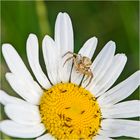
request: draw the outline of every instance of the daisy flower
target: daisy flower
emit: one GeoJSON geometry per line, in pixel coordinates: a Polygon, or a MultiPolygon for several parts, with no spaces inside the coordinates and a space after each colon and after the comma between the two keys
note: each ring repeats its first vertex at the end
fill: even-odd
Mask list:
{"type": "Polygon", "coordinates": [[[127,57],[123,54],[115,54],[116,45],[113,41],[109,41],[100,52],[87,70],[89,72],[90,69],[93,74],[93,78],[91,78],[91,82],[88,84],[89,79],[80,72],[81,65],[81,58],[87,58],[91,59],[95,51],[97,44],[97,38],[93,37],[86,41],[83,46],[77,54],[73,54],[74,48],[73,30],[71,20],[67,13],[59,13],[56,20],[55,29],[55,35],[54,40],[46,34],[42,42],[42,46],[44,61],[46,66],[47,74],[44,73],[40,65],[39,58],[39,48],[37,36],[31,33],[27,40],[26,48],[28,61],[32,71],[35,77],[33,78],[29,71],[16,51],[10,44],[3,44],[2,51],[4,58],[11,72],[6,73],[6,79],[10,85],[19,96],[21,96],[21,99],[9,95],[3,90],[0,91],[0,101],[4,106],[5,112],[9,119],[0,122],[0,130],[4,133],[12,137],[25,138],[34,138],[37,140],[52,140],[56,139],[75,140],[110,140],[113,138],[123,136],[138,138],[140,137],[139,131],[140,125],[139,121],[130,120],[124,118],[131,118],[140,116],[140,104],[139,100],[124,101],[120,102],[129,96],[137,89],[140,84],[140,71],[136,72],[113,88],[112,86],[122,72],[127,61],[127,57]],[[75,65],[76,65],[80,66],[77,70],[75,65]]]}

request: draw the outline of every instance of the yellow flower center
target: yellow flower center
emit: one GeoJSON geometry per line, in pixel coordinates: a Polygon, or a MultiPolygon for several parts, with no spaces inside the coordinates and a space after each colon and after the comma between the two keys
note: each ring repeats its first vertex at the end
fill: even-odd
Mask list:
{"type": "Polygon", "coordinates": [[[95,97],[88,91],[85,89],[74,84],[70,83],[61,83],[52,87],[46,91],[44,91],[44,93],[41,99],[40,104],[40,112],[42,120],[48,132],[52,134],[56,139],[65,139],[71,140],[73,139],[78,140],[87,139],[85,140],[90,140],[97,134],[100,127],[101,119],[101,112],[98,104],[95,97]]]}

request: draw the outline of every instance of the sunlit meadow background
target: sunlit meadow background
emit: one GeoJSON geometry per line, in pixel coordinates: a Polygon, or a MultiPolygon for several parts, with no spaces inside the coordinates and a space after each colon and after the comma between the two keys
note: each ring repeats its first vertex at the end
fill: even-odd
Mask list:
{"type": "MultiPolygon", "coordinates": [[[[110,40],[116,41],[117,47],[116,53],[124,53],[128,56],[128,61],[124,70],[119,78],[115,84],[121,81],[126,78],[134,72],[139,69],[139,25],[139,2],[137,1],[131,2],[133,1],[101,1],[87,1],[68,2],[42,1],[1,1],[1,44],[6,43],[11,43],[18,51],[28,67],[29,67],[27,60],[25,48],[26,44],[26,40],[29,34],[30,33],[34,33],[38,36],[40,43],[40,51],[41,49],[41,42],[45,34],[49,34],[52,38],[54,35],[54,30],[55,20],[57,15],[59,11],[66,12],[70,15],[72,21],[74,30],[75,48],[75,53],[79,50],[87,39],[93,36],[97,37],[99,42],[97,49],[93,58],[93,60],[103,46],[110,40]]],[[[11,88],[5,79],[5,72],[9,71],[2,56],[1,57],[0,73],[1,72],[0,78],[1,82],[1,88],[8,92],[10,95],[17,96],[11,88]]],[[[135,99],[139,99],[139,94],[138,90],[125,100],[135,99]]],[[[0,139],[5,140],[14,140],[17,138],[12,138],[5,135],[1,132],[0,139]]],[[[3,106],[1,106],[1,120],[6,118],[4,111],[3,106]]],[[[40,61],[45,72],[45,69],[41,51],[40,61]]],[[[133,139],[131,138],[122,137],[118,138],[115,138],[120,140],[125,139],[133,139]]],[[[133,119],[138,119],[137,117],[133,119]]]]}

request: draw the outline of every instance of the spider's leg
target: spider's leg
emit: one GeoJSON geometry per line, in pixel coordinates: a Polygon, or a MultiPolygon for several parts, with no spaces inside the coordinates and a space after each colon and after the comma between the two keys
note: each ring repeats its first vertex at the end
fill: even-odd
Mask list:
{"type": "Polygon", "coordinates": [[[69,51],[63,55],[62,58],[69,54],[74,55],[72,56],[77,56],[77,54],[69,51]]]}
{"type": "Polygon", "coordinates": [[[88,86],[91,82],[93,78],[93,73],[91,72],[90,78],[88,84],[85,86],[88,86]]]}
{"type": "Polygon", "coordinates": [[[64,63],[63,66],[64,68],[64,64],[65,65],[68,60],[69,62],[69,60],[74,58],[74,56],[70,56],[72,57],[67,58],[64,63]]]}
{"type": "Polygon", "coordinates": [[[77,57],[76,59],[73,55],[73,61],[76,72],[79,73],[79,68],[77,62],[77,57]]]}
{"type": "Polygon", "coordinates": [[[84,83],[87,79],[88,81],[88,77],[89,78],[91,74],[91,70],[89,69],[84,69],[87,71],[83,72],[85,77],[83,81],[84,83]]]}
{"type": "Polygon", "coordinates": [[[88,69],[90,70],[88,74],[88,78],[87,79],[90,77],[89,81],[86,86],[87,87],[91,82],[93,78],[93,74],[91,70],[92,69],[88,69]]]}
{"type": "Polygon", "coordinates": [[[90,76],[90,74],[86,74],[86,77],[83,81],[84,83],[87,79],[88,81],[88,79],[90,76]]]}

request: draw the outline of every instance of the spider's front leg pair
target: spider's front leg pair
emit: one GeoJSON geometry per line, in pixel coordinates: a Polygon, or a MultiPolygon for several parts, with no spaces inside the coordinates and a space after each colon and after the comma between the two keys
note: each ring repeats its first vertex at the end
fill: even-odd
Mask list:
{"type": "Polygon", "coordinates": [[[64,57],[69,54],[73,55],[72,56],[66,59],[63,65],[63,67],[66,63],[68,61],[72,59],[73,59],[74,63],[76,63],[76,59],[77,55],[76,53],[73,53],[69,51],[67,53],[62,56],[63,57],[64,57]]]}

